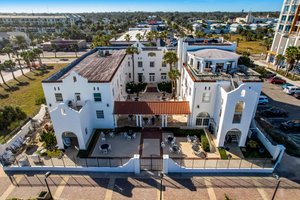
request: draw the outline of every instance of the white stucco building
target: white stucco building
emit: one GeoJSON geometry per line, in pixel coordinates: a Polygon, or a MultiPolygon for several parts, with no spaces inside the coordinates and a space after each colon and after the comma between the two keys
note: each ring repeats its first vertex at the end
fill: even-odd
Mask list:
{"type": "Polygon", "coordinates": [[[43,81],[43,88],[59,147],[64,148],[64,137],[77,137],[79,149],[86,149],[92,137],[93,130],[99,128],[116,128],[124,125],[121,121],[122,117],[132,119],[133,126],[144,127],[152,126],[145,122],[146,117],[155,117],[159,120],[159,124],[152,125],[157,127],[184,126],[188,128],[210,128],[218,146],[222,147],[227,142],[234,142],[239,146],[244,146],[248,135],[250,123],[253,119],[262,85],[261,81],[256,73],[237,65],[239,56],[235,52],[236,44],[227,42],[222,39],[206,40],[189,40],[185,41],[181,39],[178,44],[177,53],[179,60],[175,67],[180,71],[181,76],[177,84],[177,100],[161,100],[160,93],[154,93],[158,99],[142,99],[138,101],[129,100],[126,91],[126,83],[133,81],[138,82],[147,82],[149,88],[158,83],[168,80],[169,66],[163,63],[163,56],[166,51],[176,51],[170,48],[162,47],[146,47],[138,42],[132,45],[138,48],[139,54],[134,54],[134,69],[131,55],[126,55],[126,47],[104,47],[94,49],[81,57],[62,70],[43,81]],[[179,125],[171,121],[176,116],[182,116],[185,121],[179,125]]]}

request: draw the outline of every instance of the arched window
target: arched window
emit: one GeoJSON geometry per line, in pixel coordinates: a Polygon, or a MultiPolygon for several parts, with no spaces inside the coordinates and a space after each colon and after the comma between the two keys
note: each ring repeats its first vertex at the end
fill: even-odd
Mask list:
{"type": "Polygon", "coordinates": [[[210,118],[210,117],[209,113],[205,112],[202,112],[198,114],[196,120],[196,126],[209,126],[210,118]]]}
{"type": "Polygon", "coordinates": [[[237,124],[241,122],[243,112],[245,105],[244,101],[241,101],[237,102],[237,103],[235,107],[235,110],[233,118],[233,122],[231,123],[237,124]]]}

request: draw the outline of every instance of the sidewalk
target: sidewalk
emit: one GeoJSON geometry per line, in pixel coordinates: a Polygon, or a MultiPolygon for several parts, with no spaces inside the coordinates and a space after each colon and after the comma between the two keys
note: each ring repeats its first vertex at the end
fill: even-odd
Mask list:
{"type": "MultiPolygon", "coordinates": [[[[266,67],[266,71],[267,70],[274,73],[274,71],[269,70],[267,67],[271,68],[275,70],[276,70],[276,66],[273,65],[273,64],[265,62],[266,61],[256,60],[255,59],[254,64],[255,64],[266,67]]],[[[276,77],[277,76],[280,77],[290,83],[296,86],[300,87],[300,81],[294,81],[287,78],[277,73],[276,77]]]]}
{"type": "MultiPolygon", "coordinates": [[[[6,72],[2,71],[3,76],[5,81],[7,82],[13,79],[12,73],[10,72],[6,72]]],[[[22,76],[21,70],[19,69],[15,71],[14,70],[14,74],[17,79],[19,76],[22,76]]],[[[24,74],[25,74],[30,71],[28,68],[23,68],[23,70],[24,74]]],[[[3,83],[2,79],[0,77],[0,83],[3,83]]]]}

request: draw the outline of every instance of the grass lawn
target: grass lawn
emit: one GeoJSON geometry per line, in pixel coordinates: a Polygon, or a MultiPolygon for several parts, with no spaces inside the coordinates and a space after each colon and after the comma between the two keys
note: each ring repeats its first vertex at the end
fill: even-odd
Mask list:
{"type": "Polygon", "coordinates": [[[237,41],[237,38],[240,38],[239,45],[238,43],[237,51],[238,53],[249,52],[251,54],[257,54],[266,53],[266,48],[267,47],[263,46],[263,41],[244,41],[242,36],[237,34],[231,36],[231,40],[232,42],[237,41]]]}
{"type": "MultiPolygon", "coordinates": [[[[19,81],[13,80],[6,82],[11,87],[11,91],[4,85],[0,87],[0,107],[8,106],[9,105],[15,107],[19,107],[26,113],[28,117],[34,116],[35,112],[36,114],[40,108],[40,105],[36,105],[36,101],[44,97],[41,82],[42,80],[56,72],[68,64],[47,64],[50,66],[44,74],[39,73],[39,71],[30,72],[26,73],[26,78],[25,76],[21,76],[16,79],[19,81]]],[[[1,136],[6,135],[10,132],[20,124],[23,122],[14,122],[15,126],[10,127],[8,131],[0,131],[0,144],[3,138],[1,136]]]]}

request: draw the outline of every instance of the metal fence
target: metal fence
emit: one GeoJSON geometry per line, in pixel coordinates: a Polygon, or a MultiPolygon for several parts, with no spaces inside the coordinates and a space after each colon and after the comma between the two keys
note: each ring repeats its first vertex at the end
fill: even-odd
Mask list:
{"type": "Polygon", "coordinates": [[[221,159],[208,159],[188,158],[172,158],[173,161],[179,165],[186,168],[199,169],[224,169],[228,168],[233,169],[258,169],[273,168],[274,164],[271,158],[257,159],[227,159],[229,160],[221,159]]]}
{"type": "Polygon", "coordinates": [[[152,156],[150,157],[141,157],[140,160],[140,166],[141,170],[157,171],[161,171],[163,168],[163,161],[162,157],[152,156]]]}
{"type": "Polygon", "coordinates": [[[80,158],[76,157],[70,158],[66,156],[64,156],[60,158],[45,158],[47,157],[40,159],[37,163],[36,159],[34,159],[30,157],[20,158],[15,160],[11,165],[6,165],[9,166],[18,166],[20,167],[25,166],[46,167],[99,167],[117,167],[122,166],[128,162],[131,158],[132,157],[102,157],[80,158]]]}

